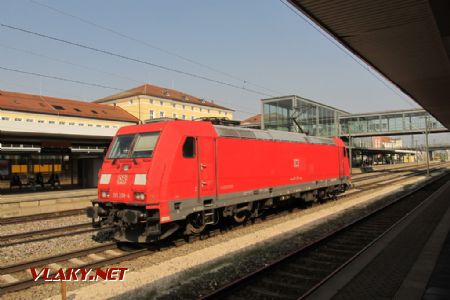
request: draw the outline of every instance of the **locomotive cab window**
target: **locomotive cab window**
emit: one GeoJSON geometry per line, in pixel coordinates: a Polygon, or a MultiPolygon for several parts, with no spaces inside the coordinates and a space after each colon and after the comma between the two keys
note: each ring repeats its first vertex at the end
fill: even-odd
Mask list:
{"type": "Polygon", "coordinates": [[[195,157],[195,138],[193,137],[187,137],[183,145],[183,157],[186,158],[191,158],[195,157]]]}
{"type": "Polygon", "coordinates": [[[155,146],[159,136],[159,132],[151,132],[149,133],[144,133],[136,135],[132,154],[131,155],[132,158],[145,158],[152,157],[155,146]]]}
{"type": "Polygon", "coordinates": [[[131,134],[118,136],[114,141],[110,152],[108,156],[109,159],[132,158],[148,158],[152,157],[155,146],[159,137],[159,132],[146,132],[148,133],[131,134]]]}

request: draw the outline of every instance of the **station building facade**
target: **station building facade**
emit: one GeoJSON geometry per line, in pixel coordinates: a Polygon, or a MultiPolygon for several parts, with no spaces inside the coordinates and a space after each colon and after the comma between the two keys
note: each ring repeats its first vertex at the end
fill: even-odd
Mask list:
{"type": "Polygon", "coordinates": [[[120,93],[96,100],[94,102],[122,108],[137,118],[141,122],[151,119],[160,118],[174,118],[188,120],[192,120],[200,118],[211,117],[233,119],[233,110],[216,104],[211,101],[207,101],[179,91],[148,84],[145,84],[120,93]]]}
{"type": "Polygon", "coordinates": [[[96,186],[97,176],[104,154],[112,138],[120,127],[139,123],[138,119],[120,107],[108,106],[95,103],[44,96],[4,91],[0,89],[0,192],[12,189],[29,188],[36,189],[41,183],[35,181],[40,177],[44,186],[48,185],[50,178],[56,176],[60,185],[71,186],[91,187],[96,186]],[[33,182],[37,183],[32,187],[33,182]]]}

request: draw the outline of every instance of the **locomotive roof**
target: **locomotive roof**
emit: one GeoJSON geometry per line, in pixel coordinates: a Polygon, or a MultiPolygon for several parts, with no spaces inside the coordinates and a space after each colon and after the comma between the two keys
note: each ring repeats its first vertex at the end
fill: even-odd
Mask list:
{"type": "Polygon", "coordinates": [[[218,135],[224,137],[232,137],[237,138],[256,139],[265,140],[282,141],[297,142],[301,143],[318,144],[336,145],[335,141],[331,138],[308,136],[302,133],[289,132],[285,131],[271,130],[264,130],[245,128],[233,127],[218,125],[213,125],[218,135]]]}

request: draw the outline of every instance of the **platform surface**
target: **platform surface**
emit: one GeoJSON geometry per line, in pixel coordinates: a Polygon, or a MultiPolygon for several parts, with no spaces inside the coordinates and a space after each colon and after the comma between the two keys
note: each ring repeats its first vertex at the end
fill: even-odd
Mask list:
{"type": "Polygon", "coordinates": [[[429,300],[442,299],[450,299],[450,180],[435,192],[424,205],[412,213],[410,217],[386,235],[315,292],[307,299],[425,299],[429,300]]]}

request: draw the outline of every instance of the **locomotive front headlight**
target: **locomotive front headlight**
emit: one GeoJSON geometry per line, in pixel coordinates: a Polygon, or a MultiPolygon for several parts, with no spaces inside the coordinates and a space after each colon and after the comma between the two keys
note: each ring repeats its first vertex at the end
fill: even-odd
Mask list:
{"type": "Polygon", "coordinates": [[[104,198],[109,198],[109,191],[101,191],[101,197],[104,198]]]}
{"type": "Polygon", "coordinates": [[[99,184],[108,184],[110,183],[111,175],[112,174],[101,174],[99,184]]]}
{"type": "Polygon", "coordinates": [[[145,174],[135,174],[134,183],[134,185],[146,185],[147,181],[146,183],[147,175],[145,174]]]}
{"type": "Polygon", "coordinates": [[[136,200],[145,200],[145,193],[141,192],[134,192],[134,196],[136,200]]]}

